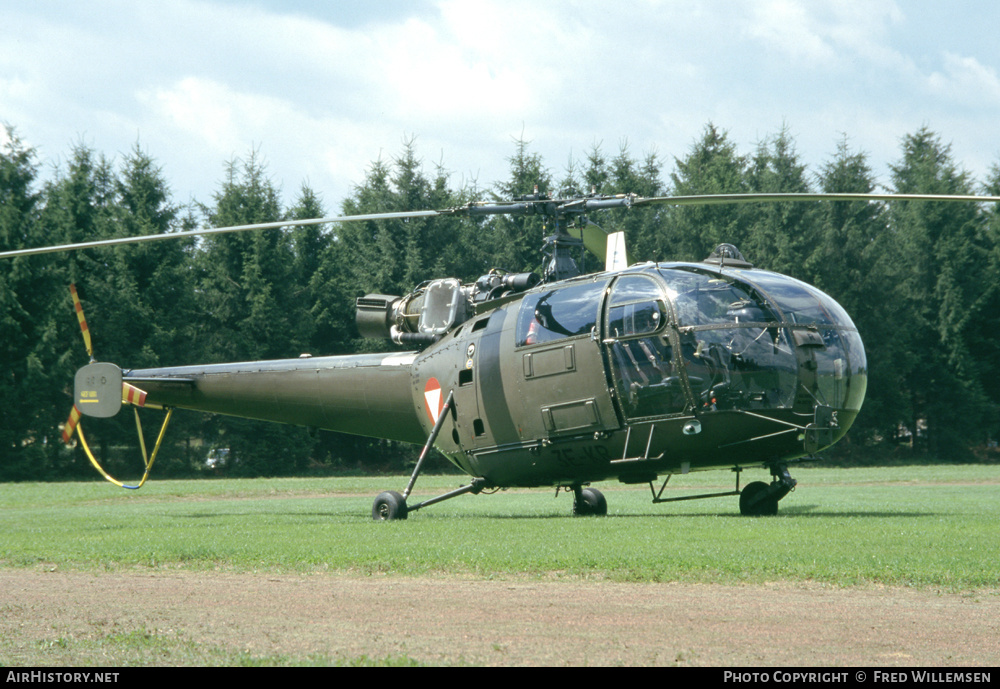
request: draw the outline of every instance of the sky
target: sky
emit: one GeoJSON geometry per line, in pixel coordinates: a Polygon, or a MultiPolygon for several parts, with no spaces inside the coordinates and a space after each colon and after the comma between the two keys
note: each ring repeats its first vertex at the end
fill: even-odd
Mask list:
{"type": "Polygon", "coordinates": [[[904,137],[926,126],[950,146],[954,161],[981,183],[1000,162],[1000,5],[993,0],[621,0],[360,0],[281,2],[274,0],[0,0],[0,120],[36,151],[43,180],[64,169],[74,146],[82,144],[118,162],[138,145],[160,165],[176,203],[209,202],[223,179],[226,163],[256,153],[289,206],[306,182],[333,215],[376,160],[391,161],[411,139],[428,175],[442,165],[455,187],[474,184],[485,191],[505,178],[517,139],[527,141],[558,180],[597,146],[611,158],[625,145],[633,157],[659,156],[665,180],[712,122],[745,154],[786,128],[804,165],[817,174],[845,139],[852,151],[866,153],[877,179],[887,185],[904,137]]]}

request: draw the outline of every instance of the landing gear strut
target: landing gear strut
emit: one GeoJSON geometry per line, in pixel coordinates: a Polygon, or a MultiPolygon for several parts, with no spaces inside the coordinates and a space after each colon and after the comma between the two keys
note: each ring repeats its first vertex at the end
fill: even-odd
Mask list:
{"type": "Polygon", "coordinates": [[[407,506],[407,500],[420,473],[425,459],[442,427],[452,407],[454,391],[450,391],[432,430],[419,457],[407,486],[402,494],[394,491],[387,491],[378,495],[373,504],[372,517],[375,521],[405,520],[410,513],[433,504],[468,493],[479,494],[487,485],[485,479],[476,478],[468,485],[442,495],[411,506],[407,506]]]}
{"type": "Polygon", "coordinates": [[[394,491],[383,492],[375,500],[372,511],[372,518],[376,521],[386,521],[406,519],[408,514],[416,511],[424,507],[468,493],[479,494],[487,485],[486,480],[477,477],[468,485],[442,495],[435,497],[412,506],[408,506],[404,496],[394,491]]]}

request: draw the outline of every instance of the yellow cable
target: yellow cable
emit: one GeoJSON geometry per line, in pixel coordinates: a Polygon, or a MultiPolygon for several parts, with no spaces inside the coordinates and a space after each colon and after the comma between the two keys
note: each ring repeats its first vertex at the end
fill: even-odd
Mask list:
{"type": "Polygon", "coordinates": [[[147,480],[165,434],[166,429],[172,414],[173,409],[169,407],[151,457],[146,461],[146,450],[137,410],[136,417],[145,468],[145,472],[140,482],[136,485],[127,485],[111,477],[101,466],[94,456],[85,438],[82,428],[82,423],[77,425],[76,430],[86,454],[91,463],[106,480],[120,487],[133,490],[141,488],[147,480]]]}
{"type": "Polygon", "coordinates": [[[139,416],[137,407],[133,407],[139,440],[144,465],[148,470],[149,462],[143,435],[139,416]]]}

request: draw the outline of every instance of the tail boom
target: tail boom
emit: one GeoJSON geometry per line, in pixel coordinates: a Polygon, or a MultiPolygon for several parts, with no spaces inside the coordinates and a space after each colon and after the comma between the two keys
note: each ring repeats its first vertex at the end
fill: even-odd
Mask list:
{"type": "Polygon", "coordinates": [[[413,402],[411,390],[411,365],[415,354],[366,354],[133,370],[124,372],[124,382],[133,384],[146,392],[146,404],[178,408],[314,427],[341,432],[420,444],[426,437],[413,402]]]}

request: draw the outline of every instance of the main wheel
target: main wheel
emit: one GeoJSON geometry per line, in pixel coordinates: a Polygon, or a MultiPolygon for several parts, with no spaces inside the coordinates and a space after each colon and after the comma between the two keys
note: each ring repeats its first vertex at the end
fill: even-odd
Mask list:
{"type": "Polygon", "coordinates": [[[747,516],[769,516],[776,515],[778,510],[778,500],[766,496],[769,486],[766,482],[757,481],[749,484],[741,491],[739,501],[740,513],[747,516]]]}
{"type": "Polygon", "coordinates": [[[376,521],[402,520],[407,518],[408,514],[405,498],[400,494],[394,491],[387,491],[378,495],[374,502],[372,510],[372,518],[376,521]]]}
{"type": "Polygon", "coordinates": [[[603,516],[607,514],[607,503],[605,498],[599,490],[591,488],[583,488],[574,499],[574,515],[581,516],[603,516]]]}

